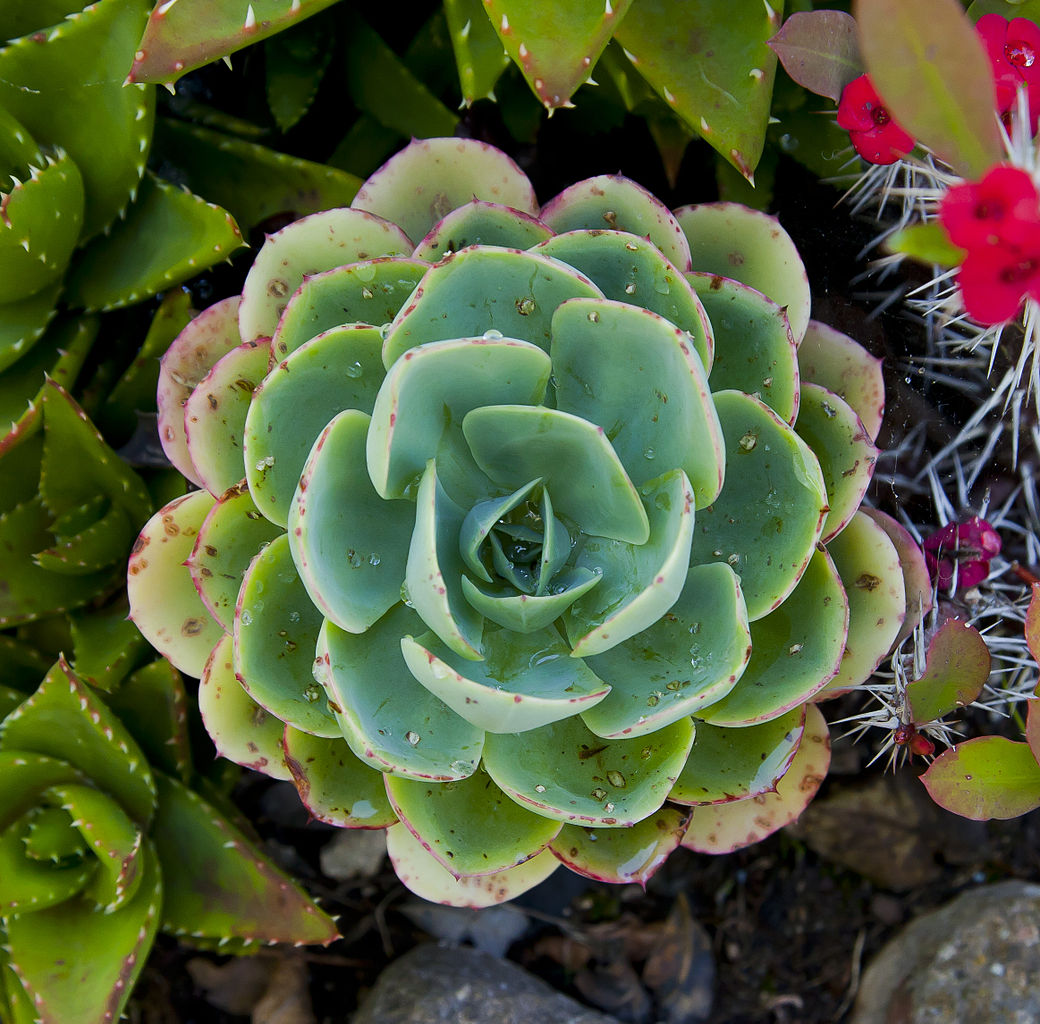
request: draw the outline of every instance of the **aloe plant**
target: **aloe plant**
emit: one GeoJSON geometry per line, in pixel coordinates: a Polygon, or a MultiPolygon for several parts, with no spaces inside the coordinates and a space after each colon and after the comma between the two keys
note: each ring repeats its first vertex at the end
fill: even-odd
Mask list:
{"type": "Polygon", "coordinates": [[[164,660],[135,668],[120,657],[109,663],[108,694],[90,685],[61,658],[29,696],[14,685],[31,672],[38,657],[24,644],[5,636],[0,705],[0,1014],[10,1024],[103,1024],[120,1018],[157,933],[163,931],[193,943],[238,953],[271,942],[327,943],[337,936],[333,923],[232,823],[193,788],[186,732],[186,698],[179,674],[164,660]]]}
{"type": "Polygon", "coordinates": [[[132,552],[128,579],[132,618],[152,644],[184,672],[201,678],[200,710],[219,751],[236,762],[294,781],[314,817],[346,827],[383,828],[399,877],[423,896],[475,906],[506,899],[543,879],[560,862],[595,878],[644,881],[679,843],[719,851],[748,842],[799,814],[827,770],[827,731],[813,698],[860,683],[885,655],[907,615],[899,552],[880,524],[858,510],[874,464],[884,395],[877,362],[849,338],[810,319],[809,283],[794,245],[774,218],[730,203],[668,209],[633,181],[609,175],[578,182],[541,207],[523,173],[503,153],[471,140],[415,141],[363,184],[351,207],[307,216],[269,237],[238,295],[216,303],[184,328],[163,359],[158,396],[162,442],[171,462],[200,488],[168,504],[146,524],[132,552]]]}

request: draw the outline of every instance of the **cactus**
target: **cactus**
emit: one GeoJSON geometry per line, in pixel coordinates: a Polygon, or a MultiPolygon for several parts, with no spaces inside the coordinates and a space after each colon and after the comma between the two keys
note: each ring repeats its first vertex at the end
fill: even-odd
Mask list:
{"type": "MultiPolygon", "coordinates": [[[[185,695],[179,674],[161,660],[131,671],[116,657],[106,682],[114,691],[103,698],[62,659],[52,667],[36,691],[28,696],[12,686],[11,660],[7,660],[0,685],[0,925],[0,1016],[14,1024],[108,1024],[119,1019],[159,930],[235,952],[271,942],[329,942],[337,935],[331,921],[220,813],[191,788],[185,720],[185,695]]],[[[23,647],[18,651],[30,672],[33,658],[23,647]]]]}
{"type": "Polygon", "coordinates": [[[540,208],[528,180],[504,154],[475,141],[440,139],[414,142],[362,185],[351,207],[304,217],[266,240],[240,294],[213,305],[184,329],[162,360],[158,397],[162,443],[172,463],[201,488],[168,504],[143,527],[129,565],[131,617],[159,652],[200,682],[200,710],[219,751],[237,762],[294,782],[314,817],[346,827],[386,828],[389,853],[403,882],[427,898],[476,906],[507,899],[545,878],[560,862],[592,878],[645,881],[680,842],[697,849],[730,849],[781,826],[804,807],[827,770],[827,731],[813,698],[858,684],[876,668],[908,616],[899,553],[881,526],[858,509],[872,471],[883,396],[878,364],[852,340],[811,320],[808,281],[794,245],[775,219],[730,203],[685,207],[673,213],[633,181],[609,175],[577,183],[540,208]]]}

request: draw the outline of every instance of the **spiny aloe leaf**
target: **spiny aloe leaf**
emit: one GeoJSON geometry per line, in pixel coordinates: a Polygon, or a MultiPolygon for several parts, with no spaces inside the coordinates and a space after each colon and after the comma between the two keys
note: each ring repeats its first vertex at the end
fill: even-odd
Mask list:
{"type": "Polygon", "coordinates": [[[33,1003],[10,966],[6,953],[0,948],[0,1010],[6,1013],[10,1024],[36,1024],[37,1014],[33,1003]]]}
{"type": "Polygon", "coordinates": [[[977,630],[955,619],[945,621],[929,643],[924,673],[908,684],[906,692],[909,708],[914,725],[920,726],[938,719],[952,711],[970,704],[977,700],[990,674],[991,659],[987,645],[977,630]]]}
{"type": "Polygon", "coordinates": [[[50,670],[37,691],[5,719],[0,727],[0,751],[28,751],[61,759],[78,768],[102,791],[112,796],[138,824],[148,826],[155,809],[155,787],[147,761],[128,731],[103,702],[76,676],[63,659],[50,670]]]}
{"type": "Polygon", "coordinates": [[[399,823],[387,829],[387,850],[396,873],[401,882],[417,895],[433,902],[475,909],[491,906],[510,900],[545,880],[560,864],[548,849],[517,866],[489,874],[456,878],[417,840],[404,824],[399,823]]]}
{"type": "Polygon", "coordinates": [[[815,320],[809,322],[798,352],[798,365],[802,380],[826,387],[847,402],[855,411],[864,425],[871,440],[875,440],[880,429],[884,411],[884,383],[881,370],[881,360],[873,356],[851,338],[815,320]]]}
{"type": "Polygon", "coordinates": [[[472,245],[491,245],[523,249],[530,248],[544,241],[552,235],[551,229],[531,215],[500,204],[474,199],[449,213],[432,227],[428,233],[417,245],[413,255],[419,259],[434,261],[472,245]]]}
{"type": "Polygon", "coordinates": [[[567,0],[549,7],[524,0],[484,0],[485,11],[505,50],[518,67],[542,104],[549,110],[571,106],[571,96],[590,76],[593,67],[631,5],[632,0],[618,0],[601,7],[576,0],[567,0]]]}
{"type": "Polygon", "coordinates": [[[814,796],[826,775],[830,760],[830,743],[828,729],[822,714],[816,706],[806,705],[804,730],[795,756],[788,769],[779,780],[774,791],[727,802],[695,807],[682,845],[697,852],[719,854],[732,852],[755,843],[797,819],[814,796]]]}
{"type": "Polygon", "coordinates": [[[557,820],[603,826],[628,826],[659,810],[688,756],[695,736],[692,721],[685,717],[645,737],[608,740],[594,735],[576,716],[519,734],[487,734],[483,764],[493,779],[510,796],[535,812],[557,820]]]}
{"type": "Polygon", "coordinates": [[[443,260],[428,272],[410,300],[393,321],[384,341],[383,361],[388,370],[405,351],[430,342],[462,338],[517,339],[549,350],[552,314],[563,301],[572,298],[602,298],[602,292],[583,275],[561,263],[536,253],[475,245],[443,260]]]}
{"type": "Polygon", "coordinates": [[[306,277],[359,261],[384,256],[402,256],[411,252],[412,245],[401,229],[394,224],[356,209],[334,209],[304,217],[269,236],[254,260],[245,280],[239,312],[239,330],[243,340],[274,336],[280,317],[290,298],[306,277]]]}
{"type": "Polygon", "coordinates": [[[62,287],[62,282],[58,281],[26,298],[0,306],[0,371],[5,370],[39,340],[56,312],[56,303],[62,287]]]}
{"type": "Polygon", "coordinates": [[[34,33],[10,42],[0,50],[0,105],[17,118],[40,144],[63,148],[83,175],[86,200],[82,238],[89,239],[106,227],[134,195],[144,172],[154,113],[154,90],[139,86],[124,88],[124,71],[132,58],[145,17],[145,0],[103,0],[71,13],[41,38],[34,33]]]}
{"type": "Polygon", "coordinates": [[[268,943],[282,942],[327,944],[339,936],[332,921],[250,841],[201,797],[168,776],[158,775],[159,809],[151,834],[164,867],[165,887],[162,911],[162,928],[172,934],[268,943]]]}
{"type": "Polygon", "coordinates": [[[726,728],[698,722],[693,750],[669,796],[669,800],[682,804],[724,803],[774,792],[778,781],[790,767],[802,738],[806,711],[801,705],[770,721],[742,728],[726,728]]]}
{"type": "Polygon", "coordinates": [[[848,607],[841,581],[827,552],[822,548],[814,552],[798,584],[780,606],[751,625],[751,658],[745,671],[727,696],[700,711],[698,716],[713,724],[725,726],[742,726],[770,720],[803,703],[834,677],[844,650],[848,607]]]}
{"type": "Polygon", "coordinates": [[[343,733],[353,752],[371,766],[421,779],[445,781],[466,777],[475,771],[483,748],[483,732],[459,717],[411,676],[401,652],[400,637],[424,632],[424,622],[407,605],[398,604],[365,633],[356,635],[345,632],[326,620],[319,638],[318,652],[327,673],[326,685],[343,733]]]}
{"type": "Polygon", "coordinates": [[[645,888],[646,883],[664,863],[668,856],[679,846],[687,824],[687,814],[674,808],[665,807],[627,828],[589,828],[565,823],[549,847],[559,860],[576,873],[595,880],[617,883],[637,883],[645,888]]]}
{"type": "Polygon", "coordinates": [[[225,210],[148,173],[144,177],[136,197],[121,220],[103,237],[95,239],[77,258],[68,278],[65,298],[70,303],[92,309],[108,310],[134,303],[182,282],[221,261],[244,244],[238,225],[225,210]],[[141,245],[140,240],[149,237],[162,238],[162,247],[152,250],[141,245]]]}
{"type": "Polygon", "coordinates": [[[266,376],[270,353],[270,342],[254,341],[237,346],[219,359],[191,393],[184,405],[184,424],[187,446],[197,473],[208,491],[218,497],[241,481],[246,468],[243,442],[246,420],[254,390],[266,376]]]}
{"type": "Polygon", "coordinates": [[[826,485],[828,509],[821,540],[825,544],[843,530],[860,505],[869,485],[878,452],[854,410],[836,394],[816,384],[802,383],[796,430],[818,457],[826,485]]]}
{"type": "Polygon", "coordinates": [[[18,702],[34,690],[51,665],[51,659],[30,643],[4,633],[0,638],[0,683],[17,691],[21,691],[21,697],[18,702]]]}
{"type": "Polygon", "coordinates": [[[215,501],[206,491],[196,491],[175,500],[162,508],[147,522],[133,546],[129,562],[127,585],[132,620],[152,645],[182,671],[196,678],[200,677],[212,647],[223,634],[221,626],[212,618],[183,566],[191,554],[197,533],[215,501]]]}
{"type": "MultiPolygon", "coordinates": [[[[265,90],[268,106],[280,130],[286,132],[300,121],[310,108],[332,56],[333,38],[329,33],[329,25],[326,19],[297,25],[270,38],[264,46],[265,90]]],[[[334,202],[328,206],[342,205],[334,202]]]]}
{"type": "Polygon", "coordinates": [[[159,0],[148,19],[127,80],[131,82],[173,83],[185,73],[268,37],[329,6],[334,0],[258,0],[159,0]]]}
{"type": "Polygon", "coordinates": [[[891,648],[906,615],[905,594],[898,553],[886,533],[874,520],[862,513],[857,513],[845,529],[827,545],[848,596],[849,612],[848,636],[839,671],[828,685],[828,692],[838,692],[846,687],[855,686],[866,680],[891,648]]]}
{"type": "Polygon", "coordinates": [[[154,849],[146,840],[143,855],[143,875],[134,898],[115,913],[99,913],[89,900],[73,900],[33,913],[4,918],[10,966],[34,998],[36,1015],[45,1024],[104,1024],[120,1017],[159,928],[160,905],[163,899],[162,875],[154,849]]]}
{"type": "Polygon", "coordinates": [[[658,199],[642,186],[620,175],[601,175],[571,185],[543,206],[539,218],[559,234],[579,229],[606,229],[626,232],[649,240],[680,272],[691,270],[689,246],[676,219],[658,199]]]}
{"type": "Polygon", "coordinates": [[[128,617],[128,606],[125,599],[118,599],[103,609],[75,612],[69,615],[74,654],[72,665],[78,677],[96,688],[108,691],[114,690],[131,671],[147,659],[149,651],[147,643],[128,617]]]}
{"type": "Polygon", "coordinates": [[[537,214],[538,206],[531,184],[516,164],[499,150],[475,140],[436,138],[416,139],[389,160],[363,184],[352,203],[352,207],[370,212],[399,225],[416,244],[444,215],[475,198],[497,203],[531,214],[537,214]]]}
{"type": "Polygon", "coordinates": [[[427,266],[423,261],[401,257],[386,257],[340,267],[307,277],[289,300],[273,337],[273,359],[280,359],[324,331],[342,325],[367,325],[378,327],[393,320],[425,273],[427,266]]]}
{"type": "Polygon", "coordinates": [[[282,721],[319,736],[338,736],[339,732],[324,693],[312,674],[317,636],[322,622],[321,612],[309,600],[291,556],[288,537],[283,534],[272,541],[255,556],[243,580],[236,607],[234,627],[234,672],[255,701],[282,721]]]}
{"type": "Polygon", "coordinates": [[[527,810],[512,800],[483,772],[477,772],[467,778],[451,782],[432,783],[390,775],[385,776],[387,794],[400,820],[444,868],[456,877],[484,875],[514,867],[536,857],[560,831],[560,823],[527,810]]]}
{"type": "Polygon", "coordinates": [[[746,667],[751,651],[751,641],[738,578],[727,565],[713,564],[689,568],[681,594],[671,607],[653,625],[620,644],[588,659],[590,667],[613,688],[605,701],[581,714],[586,725],[597,735],[610,738],[645,735],[718,701],[732,689],[746,667]]]}
{"type": "Polygon", "coordinates": [[[315,819],[341,827],[370,829],[388,827],[396,822],[397,817],[387,797],[383,774],[367,765],[356,756],[344,740],[316,737],[287,726],[283,740],[285,763],[304,804],[315,819]]]}
{"type": "Polygon", "coordinates": [[[801,343],[809,321],[811,298],[805,269],[794,243],[776,218],[734,203],[713,203],[682,207],[674,213],[689,242],[693,271],[714,274],[734,279],[764,294],[786,310],[796,345],[801,343]]]}
{"type": "Polygon", "coordinates": [[[295,500],[289,513],[288,534],[293,558],[311,600],[333,623],[350,632],[363,632],[400,600],[415,512],[408,501],[386,502],[376,493],[366,472],[365,443],[371,417],[358,410],[348,409],[336,416],[320,435],[303,470],[295,500]]]}
{"type": "Polygon", "coordinates": [[[551,628],[522,634],[490,628],[484,632],[484,661],[463,660],[430,633],[400,639],[405,662],[413,676],[461,717],[488,732],[522,732],[570,716],[583,707],[590,707],[601,701],[610,688],[579,659],[570,659],[568,648],[551,628]]]}
{"type": "Polygon", "coordinates": [[[894,649],[908,636],[931,609],[933,595],[930,575],[923,552],[909,532],[891,516],[875,509],[864,508],[860,510],[882,528],[896,549],[904,584],[906,613],[903,622],[892,645],[894,649]]]}
{"type": "Polygon", "coordinates": [[[838,104],[845,85],[860,75],[863,71],[856,34],[856,21],[846,12],[834,10],[793,12],[777,34],[768,40],[768,45],[775,52],[788,75],[797,83],[815,94],[828,97],[838,104]]]}
{"type": "Polygon", "coordinates": [[[766,44],[779,27],[782,4],[777,12],[769,5],[746,4],[735,10],[727,0],[703,0],[677,8],[666,0],[640,0],[637,16],[624,19],[615,35],[639,72],[672,109],[750,181],[763,149],[777,58],[766,44]]]}
{"type": "Polygon", "coordinates": [[[1040,765],[1029,745],[999,736],[982,736],[956,744],[935,759],[921,778],[932,799],[941,807],[972,820],[1007,819],[1025,814],[1040,806],[1040,765]]]}
{"type": "Polygon", "coordinates": [[[923,0],[909,5],[895,0],[856,0],[853,10],[859,29],[859,40],[864,62],[874,84],[893,116],[905,129],[966,178],[978,178],[1004,157],[997,126],[994,82],[988,56],[967,15],[957,0],[923,0]]]}
{"type": "Polygon", "coordinates": [[[826,512],[826,491],[818,460],[806,444],[764,403],[739,391],[726,391],[713,396],[726,444],[726,483],[714,504],[698,512],[690,564],[725,560],[739,575],[751,622],[778,607],[797,584],[819,538],[826,512]]]}
{"type": "Polygon", "coordinates": [[[90,575],[111,566],[122,559],[126,551],[126,541],[130,531],[130,523],[124,510],[103,500],[99,503],[88,502],[66,513],[76,521],[75,528],[66,530],[67,521],[64,516],[53,523],[51,529],[55,536],[55,542],[45,549],[34,553],[33,559],[41,569],[65,575],[90,575]],[[93,514],[100,507],[107,509],[96,519],[93,514]],[[83,520],[83,513],[91,513],[89,524],[83,520]]]}
{"type": "Polygon", "coordinates": [[[254,700],[235,676],[232,637],[226,634],[215,645],[203,672],[198,692],[199,711],[219,756],[277,779],[287,779],[291,777],[285,764],[281,744],[285,725],[254,700]]]}
{"type": "Polygon", "coordinates": [[[502,73],[509,63],[509,57],[504,53],[499,38],[485,16],[481,0],[445,0],[444,9],[455,59],[464,105],[468,106],[478,99],[494,98],[493,90],[502,73]]]}
{"type": "Polygon", "coordinates": [[[707,313],[715,339],[715,361],[711,368],[709,383],[713,391],[734,389],[758,396],[786,422],[793,425],[797,414],[800,394],[797,350],[786,310],[761,293],[737,281],[716,274],[690,273],[687,277],[707,313]]]}
{"type": "MultiPolygon", "coordinates": [[[[84,860],[82,838],[77,834],[79,845],[70,849],[71,856],[67,862],[52,863],[32,856],[32,830],[38,825],[40,809],[38,808],[9,827],[0,837],[0,865],[3,869],[0,879],[0,913],[17,915],[29,912],[37,912],[78,897],[96,874],[97,864],[91,859],[84,860]]],[[[64,827],[73,833],[70,816],[66,813],[64,817],[64,827]]]]}
{"type": "MultiPolygon", "coordinates": [[[[577,299],[563,303],[554,314],[551,352],[558,408],[601,426],[634,485],[638,487],[676,467],[685,471],[698,509],[712,503],[722,489],[724,471],[722,430],[710,398],[703,364],[687,332],[653,311],[619,302],[577,299]]],[[[599,532],[590,523],[586,532],[599,532]]]]}
{"type": "Polygon", "coordinates": [[[238,328],[239,296],[233,296],[215,303],[189,322],[171,343],[161,359],[157,391],[158,427],[163,450],[176,469],[199,487],[204,486],[191,460],[185,433],[183,407],[194,389],[221,357],[242,343],[238,328]]]}
{"type": "Polygon", "coordinates": [[[245,233],[272,217],[286,214],[298,218],[323,210],[349,205],[360,184],[360,179],[341,170],[288,155],[248,141],[194,124],[160,118],[156,124],[155,149],[162,159],[182,173],[189,188],[227,210],[245,233]]]}
{"type": "Polygon", "coordinates": [[[538,346],[509,338],[461,337],[408,350],[391,367],[376,397],[366,447],[369,474],[378,494],[385,498],[401,497],[424,470],[428,459],[436,455],[442,436],[453,423],[461,423],[469,412],[491,404],[508,403],[534,406],[543,401],[552,368],[550,357],[538,346]]]}
{"type": "Polygon", "coordinates": [[[0,260],[4,261],[5,273],[0,288],[0,303],[14,302],[54,282],[63,271],[78,240],[83,220],[84,195],[82,178],[76,166],[65,152],[59,151],[55,158],[47,160],[42,167],[33,166],[29,177],[6,192],[0,191],[2,214],[0,221],[0,260]]]}

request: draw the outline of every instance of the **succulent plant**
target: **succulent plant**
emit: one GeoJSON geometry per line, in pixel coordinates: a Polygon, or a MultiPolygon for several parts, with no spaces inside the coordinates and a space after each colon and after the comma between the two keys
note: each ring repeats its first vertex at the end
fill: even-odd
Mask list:
{"type": "Polygon", "coordinates": [[[164,356],[158,393],[162,442],[171,462],[201,488],[168,504],[146,524],[133,550],[128,576],[132,618],[155,647],[186,673],[201,677],[200,710],[219,751],[237,762],[294,782],[314,817],[348,827],[387,828],[388,850],[402,880],[427,897],[474,906],[508,898],[543,879],[560,861],[590,877],[644,881],[680,842],[701,850],[727,850],[765,835],[801,811],[827,770],[827,730],[812,698],[860,683],[885,655],[904,621],[906,600],[899,550],[879,519],[858,511],[874,463],[883,399],[878,363],[851,339],[811,320],[808,281],[793,243],[774,218],[726,202],[669,210],[636,183],[616,175],[583,180],[539,208],[528,180],[503,153],[475,141],[440,139],[412,143],[363,184],[351,207],[307,216],[268,238],[239,295],[217,302],[186,327],[164,356]]]}
{"type": "Polygon", "coordinates": [[[329,942],[337,936],[333,923],[242,832],[193,788],[187,740],[185,691],[178,672],[162,659],[129,671],[125,648],[108,663],[107,694],[88,684],[61,658],[31,695],[17,687],[33,669],[36,657],[26,645],[4,636],[4,664],[0,674],[0,1015],[10,1024],[105,1024],[119,1020],[158,931],[183,936],[189,942],[237,953],[269,942],[329,942]]]}

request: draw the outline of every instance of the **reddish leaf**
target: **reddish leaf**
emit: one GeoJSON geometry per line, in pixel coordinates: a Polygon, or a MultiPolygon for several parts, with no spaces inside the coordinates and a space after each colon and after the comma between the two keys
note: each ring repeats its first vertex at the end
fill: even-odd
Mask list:
{"type": "Polygon", "coordinates": [[[1040,762],[1040,713],[1037,709],[1040,704],[1034,700],[1028,704],[1025,738],[1035,758],[1040,762]]]}
{"type": "Polygon", "coordinates": [[[859,29],[859,42],[866,67],[887,108],[903,127],[966,178],[978,178],[1002,157],[996,114],[996,95],[989,59],[970,20],[956,0],[857,0],[854,10],[859,29]]]}
{"type": "Polygon", "coordinates": [[[1031,654],[1035,660],[1040,661],[1040,583],[1032,585],[1032,595],[1025,618],[1025,638],[1031,654]]]}
{"type": "Polygon", "coordinates": [[[791,15],[780,30],[768,43],[791,78],[796,82],[816,94],[829,97],[837,103],[845,86],[863,72],[854,19],[843,11],[821,10],[808,12],[797,12],[791,15]]]}
{"type": "Polygon", "coordinates": [[[922,725],[935,720],[954,709],[973,703],[978,697],[990,673],[990,655],[985,642],[977,630],[958,620],[950,619],[943,625],[931,640],[926,658],[925,672],[907,686],[907,696],[914,725],[922,725]]]}

